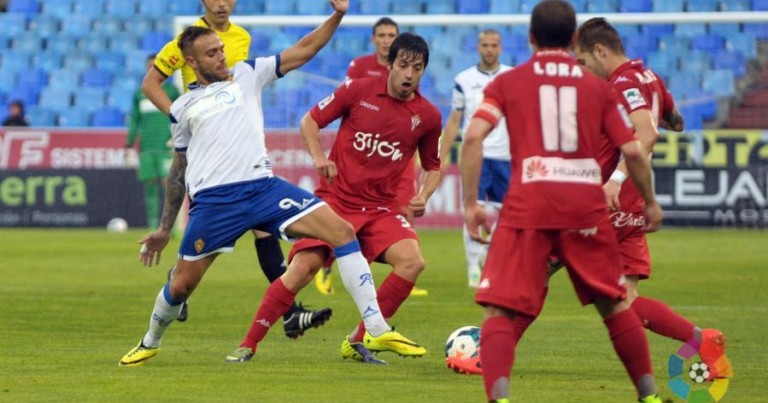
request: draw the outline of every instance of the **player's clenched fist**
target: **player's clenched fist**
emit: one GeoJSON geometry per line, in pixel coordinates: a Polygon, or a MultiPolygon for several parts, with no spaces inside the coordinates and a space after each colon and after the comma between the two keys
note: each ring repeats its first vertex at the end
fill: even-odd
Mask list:
{"type": "Polygon", "coordinates": [[[349,4],[349,0],[329,0],[330,3],[333,8],[336,12],[345,13],[348,9],[349,4]]]}

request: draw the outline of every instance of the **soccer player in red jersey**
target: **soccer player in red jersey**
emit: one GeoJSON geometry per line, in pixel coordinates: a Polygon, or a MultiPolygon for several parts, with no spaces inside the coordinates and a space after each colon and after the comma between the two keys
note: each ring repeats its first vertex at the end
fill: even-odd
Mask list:
{"type": "MultiPolygon", "coordinates": [[[[638,295],[638,282],[650,276],[651,269],[648,245],[643,227],[644,219],[642,214],[643,200],[633,183],[623,183],[627,175],[626,162],[620,161],[621,152],[604,141],[602,154],[599,161],[604,174],[613,172],[605,182],[604,189],[611,213],[610,220],[616,232],[623,263],[627,292],[627,301],[649,330],[666,337],[685,342],[694,339],[700,343],[700,355],[710,369],[711,378],[733,376],[729,360],[724,355],[725,341],[721,332],[715,329],[701,329],[661,301],[638,295]]],[[[641,59],[631,60],[627,57],[619,33],[603,18],[592,18],[578,28],[578,38],[574,51],[577,61],[593,73],[606,80],[613,87],[620,102],[627,110],[636,135],[647,150],[651,151],[659,135],[657,125],[680,132],[683,127],[683,118],[675,108],[674,100],[659,76],[644,66],[641,59]]]]}
{"type": "MultiPolygon", "coordinates": [[[[371,41],[375,44],[375,52],[369,55],[361,56],[351,61],[346,74],[346,79],[353,79],[370,77],[386,80],[389,73],[387,58],[391,44],[399,34],[399,28],[396,22],[388,17],[382,17],[373,25],[371,41]]],[[[417,193],[417,184],[416,175],[417,171],[416,162],[412,161],[411,165],[404,171],[398,189],[398,199],[408,221],[413,224],[414,213],[408,207],[409,202],[417,193]]],[[[315,287],[324,295],[334,293],[330,267],[325,267],[315,275],[315,287]]],[[[418,287],[413,287],[410,296],[427,296],[429,291],[418,287]]]]}
{"type": "MultiPolygon", "coordinates": [[[[387,80],[368,78],[348,80],[315,106],[302,119],[300,126],[301,134],[320,177],[320,183],[315,192],[343,218],[353,224],[366,260],[388,263],[393,269],[376,293],[381,314],[386,318],[391,318],[408,296],[425,264],[416,233],[411,226],[397,198],[397,191],[401,178],[417,151],[425,171],[419,191],[407,204],[416,217],[423,215],[429,198],[438,186],[440,175],[438,148],[442,120],[439,109],[416,91],[429,59],[429,50],[425,41],[417,35],[405,33],[398,36],[390,48],[388,59],[389,74],[387,80]],[[340,118],[341,123],[329,156],[325,156],[320,140],[320,129],[340,118]]],[[[403,356],[423,356],[427,349],[393,331],[377,334],[367,331],[362,321],[342,343],[341,356],[366,363],[384,364],[370,352],[391,351],[403,356]]],[[[333,259],[332,249],[323,241],[307,239],[294,244],[289,257],[289,269],[282,279],[290,289],[302,289],[321,267],[330,265],[333,259]]],[[[255,349],[265,332],[260,332],[259,313],[239,348],[255,349]]],[[[348,273],[340,272],[349,293],[356,292],[357,285],[372,283],[372,278],[347,278],[348,273]]],[[[272,299],[264,298],[260,310],[272,299]]],[[[364,317],[377,312],[363,312],[364,317]]]]}
{"type": "Polygon", "coordinates": [[[467,227],[473,239],[488,242],[480,234],[479,228],[487,225],[484,210],[477,202],[477,187],[482,161],[482,141],[502,117],[506,118],[513,164],[511,182],[490,247],[475,301],[485,307],[486,318],[482,327],[481,361],[486,394],[490,401],[508,401],[509,379],[517,343],[525,328],[540,314],[546,293],[548,257],[557,254],[565,263],[582,304],[594,303],[606,326],[616,352],[628,372],[642,402],[658,402],[647,340],[641,321],[625,301],[626,292],[622,284],[621,262],[615,235],[609,221],[598,160],[600,138],[605,135],[622,151],[630,171],[644,199],[645,229],[651,232],[660,226],[663,214],[652,190],[650,164],[642,144],[635,140],[612,90],[605,82],[582,68],[567,51],[575,38],[576,16],[572,6],[561,0],[544,0],[532,12],[529,37],[535,52],[529,61],[497,77],[484,91],[484,99],[469,125],[461,154],[462,187],[467,227]]]}

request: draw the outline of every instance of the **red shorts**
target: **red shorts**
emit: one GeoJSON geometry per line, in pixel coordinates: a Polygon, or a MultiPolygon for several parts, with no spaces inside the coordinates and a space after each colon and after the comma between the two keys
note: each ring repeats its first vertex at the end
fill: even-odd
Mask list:
{"type": "MultiPolygon", "coordinates": [[[[374,261],[393,244],[404,239],[414,239],[418,241],[418,235],[402,213],[383,208],[354,209],[342,206],[330,199],[325,199],[326,203],[342,218],[351,223],[355,229],[356,235],[361,247],[362,253],[369,263],[374,261]]],[[[324,267],[330,267],[335,259],[332,246],[326,242],[310,238],[302,238],[293,244],[289,254],[289,263],[299,251],[320,246],[328,248],[328,257],[324,263],[324,267]]]]}
{"type": "Polygon", "coordinates": [[[551,230],[498,227],[494,233],[476,296],[476,302],[481,305],[492,305],[533,316],[538,316],[543,306],[548,282],[547,263],[550,255],[556,255],[565,263],[572,282],[582,304],[588,304],[599,298],[618,300],[625,299],[624,279],[621,270],[621,262],[615,234],[606,216],[596,227],[585,230],[551,230]]]}
{"type": "Polygon", "coordinates": [[[646,234],[643,228],[645,224],[645,218],[641,212],[631,213],[622,211],[618,211],[610,214],[610,220],[615,230],[623,263],[623,271],[626,276],[637,276],[641,279],[645,279],[649,278],[651,270],[649,249],[647,243],[646,234]]]}
{"type": "Polygon", "coordinates": [[[410,201],[417,193],[416,167],[413,161],[404,171],[397,190],[397,195],[398,205],[402,208],[407,207],[410,201]]]}

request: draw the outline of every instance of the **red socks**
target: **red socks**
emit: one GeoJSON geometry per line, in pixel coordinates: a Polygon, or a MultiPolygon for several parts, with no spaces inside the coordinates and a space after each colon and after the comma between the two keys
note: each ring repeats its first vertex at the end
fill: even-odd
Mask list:
{"type": "Polygon", "coordinates": [[[653,299],[641,296],[636,298],[633,302],[631,306],[641,320],[644,326],[653,332],[663,336],[681,341],[686,342],[694,337],[694,324],[684,317],[674,311],[663,302],[653,299]]]}
{"type": "MultiPolygon", "coordinates": [[[[628,309],[604,319],[604,323],[608,329],[610,338],[617,354],[624,365],[634,385],[638,388],[638,392],[642,392],[640,382],[645,375],[652,375],[652,370],[647,336],[640,320],[632,309],[628,309]]],[[[640,397],[646,394],[639,393],[640,397]]]]}
{"type": "MultiPolygon", "coordinates": [[[[517,316],[514,320],[506,316],[495,316],[485,320],[481,330],[481,337],[480,360],[483,370],[483,376],[487,398],[491,401],[509,396],[509,379],[515,356],[515,348],[522,333],[519,332],[517,321],[521,317],[517,316]]],[[[533,321],[531,317],[529,323],[533,321]]]]}
{"type": "MultiPolygon", "coordinates": [[[[382,315],[385,319],[391,318],[402,304],[408,297],[415,284],[399,276],[392,272],[383,282],[377,291],[377,299],[382,315]]],[[[354,342],[362,342],[365,331],[364,321],[360,321],[359,326],[354,338],[354,342]]]]}
{"type": "Polygon", "coordinates": [[[239,347],[249,347],[255,352],[257,344],[263,340],[270,328],[289,308],[293,303],[295,299],[295,294],[291,293],[283,284],[282,279],[278,278],[267,289],[263,299],[258,309],[251,326],[246,336],[241,343],[239,347]]]}

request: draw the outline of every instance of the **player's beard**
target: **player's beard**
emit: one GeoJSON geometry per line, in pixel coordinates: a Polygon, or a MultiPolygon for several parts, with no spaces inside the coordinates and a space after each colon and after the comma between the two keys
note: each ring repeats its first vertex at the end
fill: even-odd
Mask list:
{"type": "Polygon", "coordinates": [[[224,81],[228,78],[228,74],[224,74],[223,76],[218,75],[215,69],[211,70],[206,70],[200,69],[199,74],[204,78],[206,82],[211,83],[217,82],[224,81]]]}

